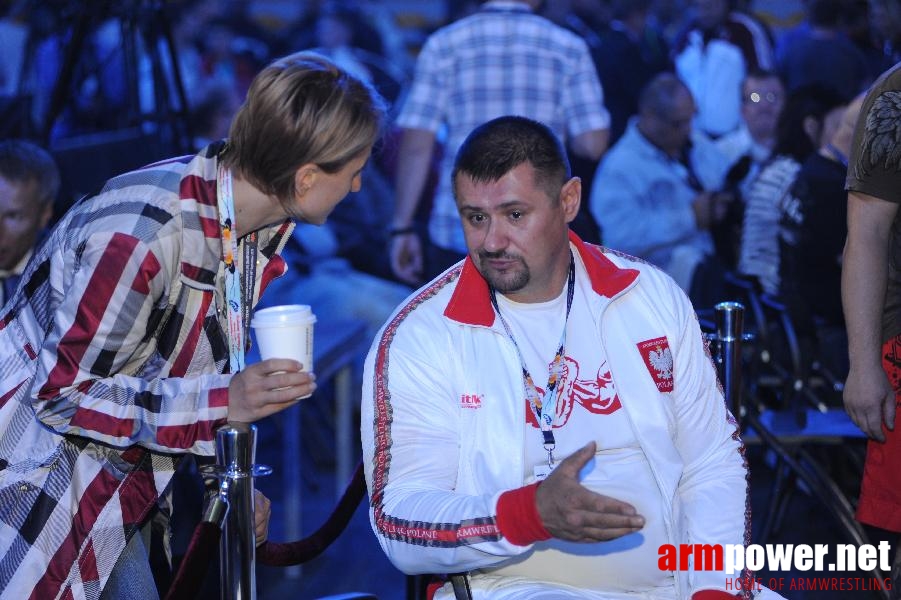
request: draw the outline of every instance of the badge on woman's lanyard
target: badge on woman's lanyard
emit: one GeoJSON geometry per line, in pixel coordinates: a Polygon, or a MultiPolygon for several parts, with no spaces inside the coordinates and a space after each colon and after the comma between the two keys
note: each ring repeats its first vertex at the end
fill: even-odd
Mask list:
{"type": "Polygon", "coordinates": [[[570,252],[570,265],[567,288],[566,312],[561,339],[554,357],[549,367],[548,380],[543,397],[539,392],[527,368],[521,351],[508,324],[501,313],[496,297],[496,290],[492,287],[490,291],[491,302],[516,350],[520,360],[524,385],[524,391],[530,407],[538,423],[542,436],[542,443],[548,457],[547,464],[536,467],[536,478],[545,478],[554,467],[555,438],[553,429],[556,419],[556,410],[561,391],[561,382],[565,365],[566,326],[571,309],[574,295],[575,270],[574,259],[570,252]]]}
{"type": "Polygon", "coordinates": [[[217,177],[217,201],[219,216],[219,222],[225,269],[225,296],[227,313],[229,358],[230,372],[235,374],[245,368],[245,350],[253,295],[256,261],[256,231],[249,234],[244,238],[243,275],[237,264],[238,242],[235,232],[235,213],[232,180],[232,174],[226,167],[219,165],[217,177]]]}

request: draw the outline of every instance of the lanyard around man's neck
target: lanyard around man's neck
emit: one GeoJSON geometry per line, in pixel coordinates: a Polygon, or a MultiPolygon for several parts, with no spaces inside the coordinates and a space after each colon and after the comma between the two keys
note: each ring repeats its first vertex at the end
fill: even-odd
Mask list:
{"type": "Polygon", "coordinates": [[[556,416],[556,409],[561,391],[561,382],[564,371],[565,359],[566,326],[573,302],[575,282],[575,266],[573,254],[570,252],[570,263],[567,287],[566,312],[561,339],[554,357],[549,367],[548,381],[542,398],[538,391],[533,379],[526,366],[524,358],[509,326],[501,313],[494,287],[490,288],[490,297],[492,304],[517,352],[521,365],[525,393],[531,409],[537,420],[542,436],[542,442],[548,456],[548,467],[552,467],[554,459],[555,439],[553,428],[556,416]]]}

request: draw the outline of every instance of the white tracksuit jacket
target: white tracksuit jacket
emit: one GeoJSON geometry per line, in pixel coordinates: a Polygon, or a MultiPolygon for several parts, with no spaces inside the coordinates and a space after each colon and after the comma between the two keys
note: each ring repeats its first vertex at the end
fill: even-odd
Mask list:
{"type": "MultiPolygon", "coordinates": [[[[372,526],[390,561],[407,574],[456,572],[487,568],[531,550],[531,546],[515,546],[503,537],[496,523],[496,504],[501,493],[524,485],[525,406],[519,355],[492,309],[486,283],[468,258],[411,295],[386,324],[371,347],[365,366],[361,426],[372,526]]],[[[593,321],[574,325],[598,328],[619,397],[667,504],[665,525],[672,544],[749,544],[748,473],[736,425],[728,410],[691,304],[669,277],[651,265],[584,243],[571,233],[577,277],[588,277],[596,294],[591,310],[593,321]],[[673,356],[672,391],[659,391],[650,361],[639,351],[639,343],[665,337],[673,356]]],[[[687,599],[700,588],[725,589],[726,574],[718,571],[676,572],[678,596],[687,599]]]]}

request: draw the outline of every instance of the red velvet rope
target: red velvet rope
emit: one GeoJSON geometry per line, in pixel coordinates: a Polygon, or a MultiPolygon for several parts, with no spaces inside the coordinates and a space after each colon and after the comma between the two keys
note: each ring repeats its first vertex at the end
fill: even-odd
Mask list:
{"type": "Polygon", "coordinates": [[[184,558],[164,600],[188,600],[197,598],[209,565],[218,549],[219,542],[221,535],[221,530],[217,524],[205,521],[201,521],[196,527],[184,558]]]}
{"type": "Polygon", "coordinates": [[[313,534],[296,542],[282,543],[266,542],[257,548],[257,557],[260,563],[270,566],[289,566],[301,564],[310,560],[321,554],[345,529],[365,494],[366,487],[362,461],[357,466],[352,478],[335,508],[323,525],[313,534]]]}
{"type": "MultiPolygon", "coordinates": [[[[312,535],[294,542],[284,543],[266,542],[257,548],[257,557],[260,563],[270,566],[288,566],[302,564],[321,554],[345,529],[366,492],[362,460],[357,466],[352,478],[335,508],[324,524],[312,535]]],[[[214,523],[203,521],[197,525],[184,558],[164,600],[196,600],[209,566],[217,549],[222,530],[214,523]]]]}

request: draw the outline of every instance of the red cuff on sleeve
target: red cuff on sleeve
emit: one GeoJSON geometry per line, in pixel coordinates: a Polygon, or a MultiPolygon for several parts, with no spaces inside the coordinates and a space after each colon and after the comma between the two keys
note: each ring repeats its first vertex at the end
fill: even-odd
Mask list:
{"type": "Polygon", "coordinates": [[[502,493],[498,500],[497,507],[497,524],[503,536],[512,544],[526,546],[552,537],[543,525],[537,509],[536,494],[540,481],[533,484],[502,493]]]}
{"type": "Polygon", "coordinates": [[[691,600],[734,600],[737,596],[721,590],[708,590],[699,591],[692,594],[691,600]]]}

